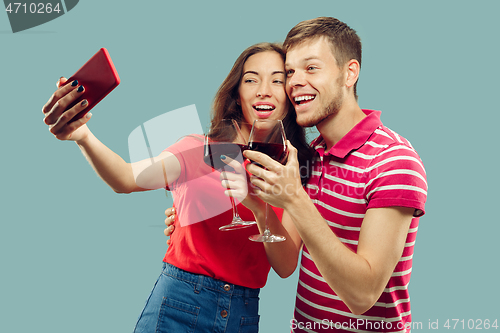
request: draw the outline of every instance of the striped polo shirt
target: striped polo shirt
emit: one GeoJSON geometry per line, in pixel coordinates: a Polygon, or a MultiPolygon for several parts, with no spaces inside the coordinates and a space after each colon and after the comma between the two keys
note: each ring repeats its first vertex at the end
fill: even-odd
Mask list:
{"type": "Polygon", "coordinates": [[[334,331],[367,332],[409,332],[411,321],[410,299],[408,289],[412,268],[412,260],[419,219],[423,215],[427,192],[426,174],[421,159],[408,141],[382,124],[380,120],[380,111],[362,110],[367,116],[326,153],[325,144],[321,136],[314,140],[312,144],[316,151],[311,176],[305,188],[316,207],[340,241],[352,251],[356,252],[362,223],[367,209],[396,206],[415,208],[414,217],[409,228],[403,253],[393,273],[382,294],[373,307],[361,315],[354,315],[324,280],[314,263],[305,244],[302,254],[294,317],[291,326],[293,332],[330,332],[334,331]]]}

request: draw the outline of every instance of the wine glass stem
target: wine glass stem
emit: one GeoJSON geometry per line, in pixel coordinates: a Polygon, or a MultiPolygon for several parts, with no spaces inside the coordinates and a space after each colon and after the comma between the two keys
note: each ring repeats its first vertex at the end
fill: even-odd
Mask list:
{"type": "Polygon", "coordinates": [[[240,217],[237,210],[234,200],[235,199],[231,196],[230,195],[231,206],[232,204],[233,216],[233,221],[236,221],[234,220],[240,219],[240,217]]]}
{"type": "Polygon", "coordinates": [[[266,203],[265,214],[265,229],[263,234],[265,235],[269,235],[270,233],[269,227],[268,224],[268,211],[269,205],[270,204],[266,203]]]}

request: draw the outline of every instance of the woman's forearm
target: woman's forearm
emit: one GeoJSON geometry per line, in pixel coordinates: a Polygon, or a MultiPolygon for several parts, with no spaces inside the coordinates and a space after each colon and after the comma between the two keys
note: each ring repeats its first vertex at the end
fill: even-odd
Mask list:
{"type": "Polygon", "coordinates": [[[123,160],[119,155],[114,152],[97,139],[90,131],[84,139],[76,142],[85,157],[89,163],[102,180],[112,188],[116,193],[128,193],[140,190],[137,186],[133,174],[131,165],[123,160]]]}

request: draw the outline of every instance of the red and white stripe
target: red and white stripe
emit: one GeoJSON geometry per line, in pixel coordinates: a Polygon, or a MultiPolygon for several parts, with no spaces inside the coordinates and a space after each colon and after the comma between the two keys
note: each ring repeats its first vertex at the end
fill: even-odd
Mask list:
{"type": "Polygon", "coordinates": [[[322,278],[305,245],[302,256],[296,302],[293,332],[330,332],[335,330],[353,332],[408,332],[405,326],[411,323],[410,299],[408,289],[412,268],[413,253],[419,220],[419,216],[423,215],[427,192],[426,173],[422,162],[416,152],[408,141],[381,124],[363,145],[343,158],[325,154],[322,141],[312,143],[320,155],[314,161],[312,174],[305,188],[313,202],[339,240],[353,251],[357,251],[360,229],[367,209],[394,206],[410,207],[415,209],[415,215],[409,228],[403,253],[382,295],[372,308],[362,315],[354,315],[322,278]]]}

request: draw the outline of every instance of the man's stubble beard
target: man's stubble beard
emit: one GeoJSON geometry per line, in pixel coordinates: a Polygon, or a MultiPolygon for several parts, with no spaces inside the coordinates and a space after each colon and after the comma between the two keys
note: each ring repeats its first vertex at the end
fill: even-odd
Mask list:
{"type": "Polygon", "coordinates": [[[343,103],[344,97],[344,92],[341,88],[342,77],[340,76],[336,79],[337,88],[339,88],[338,92],[332,99],[328,105],[322,108],[314,114],[313,114],[307,119],[300,121],[297,117],[297,123],[302,127],[311,127],[316,126],[327,119],[337,114],[341,108],[343,103]]]}
{"type": "Polygon", "coordinates": [[[332,99],[328,105],[322,108],[314,114],[307,119],[300,121],[297,117],[297,124],[303,127],[311,127],[316,126],[322,122],[335,115],[339,112],[341,107],[344,100],[344,91],[340,90],[339,94],[332,99]]]}

